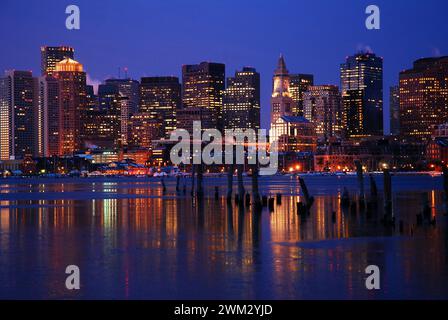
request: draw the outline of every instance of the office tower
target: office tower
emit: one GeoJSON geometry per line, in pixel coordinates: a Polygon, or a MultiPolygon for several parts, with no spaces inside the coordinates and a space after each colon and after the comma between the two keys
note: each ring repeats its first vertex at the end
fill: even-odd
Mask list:
{"type": "Polygon", "coordinates": [[[98,88],[98,110],[89,110],[85,113],[87,118],[83,121],[84,129],[84,134],[83,138],[85,145],[89,148],[100,147],[98,148],[111,149],[121,147],[122,143],[122,133],[121,129],[122,125],[122,101],[127,98],[121,96],[118,86],[107,84],[101,84],[98,88]]]}
{"type": "Polygon", "coordinates": [[[105,85],[111,85],[116,86],[119,92],[121,99],[121,126],[122,144],[127,146],[128,132],[128,124],[130,116],[139,112],[140,94],[139,82],[135,80],[129,79],[109,79],[105,81],[105,85]]]}
{"type": "Polygon", "coordinates": [[[160,119],[162,126],[161,137],[169,137],[171,132],[176,129],[176,113],[181,104],[181,86],[177,77],[145,77],[141,79],[140,90],[140,110],[141,112],[150,114],[154,119],[160,119]]]}
{"type": "Polygon", "coordinates": [[[131,116],[129,123],[129,145],[133,147],[138,147],[148,149],[152,149],[152,144],[154,140],[158,140],[163,134],[163,124],[160,119],[156,118],[150,113],[142,112],[131,116]]]}
{"type": "Polygon", "coordinates": [[[36,100],[35,93],[35,82],[30,71],[7,71],[4,78],[0,78],[0,160],[18,159],[23,158],[28,155],[35,155],[36,150],[35,145],[36,144],[35,119],[36,100]]]}
{"type": "Polygon", "coordinates": [[[287,70],[285,62],[283,56],[281,55],[278,61],[277,69],[274,71],[273,82],[273,90],[271,100],[271,130],[277,121],[281,116],[293,116],[293,112],[294,102],[289,91],[290,81],[289,71],[287,70]]]}
{"type": "Polygon", "coordinates": [[[84,147],[82,143],[82,124],[86,109],[86,74],[83,70],[83,65],[74,60],[67,58],[57,63],[53,75],[59,82],[59,135],[59,148],[58,155],[69,155],[84,147]]]}
{"type": "Polygon", "coordinates": [[[59,97],[59,82],[56,78],[49,76],[42,76],[37,79],[38,93],[38,106],[36,118],[37,122],[37,154],[41,157],[47,157],[57,155],[59,151],[59,116],[60,118],[59,110],[60,106],[59,97]]]}
{"type": "Polygon", "coordinates": [[[74,59],[74,49],[70,47],[66,46],[51,47],[49,46],[42,46],[41,49],[41,75],[52,75],[56,68],[56,64],[61,61],[67,58],[74,59]]]}
{"type": "Polygon", "coordinates": [[[293,98],[294,104],[292,110],[293,115],[298,116],[303,116],[303,95],[308,89],[308,88],[314,84],[314,76],[310,74],[290,74],[290,81],[289,90],[292,100],[293,98]]]}
{"type": "Polygon", "coordinates": [[[235,128],[246,129],[250,128],[256,130],[260,129],[260,75],[254,68],[244,67],[241,71],[237,71],[234,77],[229,77],[227,80],[227,88],[224,93],[223,104],[223,123],[225,129],[237,129],[235,128]]]}
{"type": "Polygon", "coordinates": [[[222,125],[221,121],[222,103],[223,94],[225,87],[225,65],[218,63],[203,62],[197,65],[184,65],[182,68],[182,100],[183,108],[201,108],[209,110],[212,112],[211,127],[221,129],[222,125]]]}
{"type": "Polygon", "coordinates": [[[348,136],[353,138],[371,136],[378,136],[383,135],[383,59],[372,53],[360,53],[353,56],[347,57],[345,63],[341,65],[341,85],[344,113],[344,125],[346,128],[348,136]]]}
{"type": "Polygon", "coordinates": [[[317,86],[309,86],[308,91],[303,94],[304,117],[310,121],[315,125],[316,133],[320,141],[328,141],[329,137],[341,136],[343,131],[342,120],[342,111],[341,96],[338,87],[333,85],[321,85],[317,86]]]}
{"type": "Polygon", "coordinates": [[[400,101],[399,86],[394,86],[390,87],[390,134],[393,135],[398,135],[400,132],[400,101]]]}
{"type": "Polygon", "coordinates": [[[414,62],[413,68],[400,73],[399,77],[400,123],[400,133],[404,138],[423,141],[430,138],[432,126],[441,124],[448,121],[448,56],[445,57],[420,59],[414,62]]]}
{"type": "Polygon", "coordinates": [[[94,86],[90,85],[87,85],[86,88],[86,110],[99,110],[99,104],[98,95],[95,94],[94,90],[94,86]]]}

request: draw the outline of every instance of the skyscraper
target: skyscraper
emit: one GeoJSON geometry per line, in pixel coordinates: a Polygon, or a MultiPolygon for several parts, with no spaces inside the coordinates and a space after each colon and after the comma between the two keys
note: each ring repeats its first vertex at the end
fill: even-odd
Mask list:
{"type": "Polygon", "coordinates": [[[317,86],[310,86],[303,96],[304,117],[310,121],[315,125],[316,134],[321,141],[327,141],[330,137],[337,136],[341,136],[343,131],[342,120],[342,113],[341,96],[338,87],[333,85],[321,85],[317,86]]]}
{"type": "Polygon", "coordinates": [[[292,109],[292,113],[296,116],[303,116],[303,95],[308,89],[308,88],[314,84],[314,76],[310,74],[290,74],[290,83],[289,90],[292,98],[294,102],[292,109]]]}
{"type": "Polygon", "coordinates": [[[56,78],[49,76],[43,76],[38,79],[38,91],[39,98],[38,98],[37,121],[37,154],[41,157],[45,157],[57,155],[59,151],[59,120],[60,114],[59,89],[59,83],[56,78]]]}
{"type": "Polygon", "coordinates": [[[221,128],[222,124],[221,122],[222,102],[223,94],[225,87],[225,64],[206,62],[202,62],[197,65],[184,65],[182,68],[182,100],[183,108],[202,108],[210,110],[212,113],[212,120],[211,124],[213,128],[221,128]]]}
{"type": "Polygon", "coordinates": [[[244,67],[241,71],[237,71],[234,77],[229,77],[227,80],[227,88],[224,93],[223,104],[223,120],[224,128],[227,129],[237,128],[246,129],[251,128],[256,130],[260,129],[260,76],[256,69],[248,67],[244,67]]]}
{"type": "Polygon", "coordinates": [[[47,46],[43,46],[41,49],[41,75],[51,75],[55,71],[57,63],[67,58],[74,59],[74,49],[70,47],[66,46],[59,46],[55,47],[47,46]]]}
{"type": "Polygon", "coordinates": [[[37,103],[35,93],[35,81],[30,71],[7,71],[4,78],[0,78],[0,159],[4,160],[22,158],[28,155],[35,155],[36,149],[36,130],[35,116],[37,103]]]}
{"type": "Polygon", "coordinates": [[[129,79],[109,79],[105,81],[105,85],[116,86],[117,89],[121,98],[121,134],[122,144],[126,146],[129,133],[128,135],[128,124],[130,116],[139,112],[140,94],[139,86],[139,82],[135,80],[129,79]]]}
{"type": "Polygon", "coordinates": [[[346,58],[346,62],[341,65],[341,86],[344,111],[344,123],[349,137],[355,137],[376,136],[383,135],[383,59],[372,53],[360,53],[346,58]]]}
{"type": "Polygon", "coordinates": [[[290,84],[290,77],[283,56],[281,55],[278,61],[277,69],[274,71],[273,82],[273,90],[271,100],[271,129],[275,124],[280,117],[285,116],[293,116],[293,109],[295,104],[292,98],[289,90],[290,84]]]}
{"type": "Polygon", "coordinates": [[[398,135],[400,131],[400,101],[399,86],[391,86],[390,89],[390,134],[393,135],[398,135]]]}
{"type": "MultiPolygon", "coordinates": [[[[101,84],[98,88],[98,106],[96,107],[91,105],[83,112],[82,119],[82,138],[84,147],[91,149],[99,148],[106,149],[113,149],[122,146],[123,139],[122,128],[122,112],[123,100],[127,99],[126,97],[122,97],[117,86],[114,84],[101,84]]],[[[87,94],[90,96],[92,92],[87,94]]],[[[126,121],[126,125],[128,125],[128,121],[126,121]]]]}
{"type": "Polygon", "coordinates": [[[181,104],[181,86],[177,77],[145,77],[141,79],[140,90],[140,110],[141,112],[150,114],[152,118],[159,120],[162,124],[161,137],[169,137],[171,131],[176,130],[176,113],[181,104]]]}
{"type": "Polygon", "coordinates": [[[414,62],[413,68],[400,73],[399,95],[400,111],[400,133],[404,138],[419,140],[425,140],[430,138],[432,126],[441,124],[448,121],[448,56],[445,57],[420,59],[414,62]]]}
{"type": "Polygon", "coordinates": [[[57,63],[53,76],[59,80],[59,90],[60,94],[59,99],[59,155],[69,155],[83,147],[82,142],[82,121],[86,108],[86,74],[83,70],[83,65],[74,60],[67,58],[57,63]]]}

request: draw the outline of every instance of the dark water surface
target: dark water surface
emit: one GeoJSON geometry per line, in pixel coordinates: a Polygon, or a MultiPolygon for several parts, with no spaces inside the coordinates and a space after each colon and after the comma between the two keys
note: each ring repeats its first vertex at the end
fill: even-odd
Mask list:
{"type": "MultiPolygon", "coordinates": [[[[308,176],[305,180],[316,200],[309,218],[304,221],[296,215],[296,203],[301,200],[300,188],[296,177],[262,178],[260,188],[263,194],[283,193],[282,203],[271,214],[266,207],[260,215],[253,214],[251,207],[239,208],[233,201],[229,206],[224,198],[226,178],[206,178],[206,196],[202,204],[191,198],[189,180],[186,194],[175,192],[175,179],[166,179],[167,191],[163,194],[160,180],[119,178],[111,179],[32,179],[0,180],[0,298],[16,298],[181,299],[398,299],[448,299],[448,222],[444,214],[441,177],[419,176],[393,176],[394,211],[397,221],[403,220],[403,233],[398,228],[384,227],[381,220],[383,214],[381,197],[379,209],[372,214],[347,212],[340,208],[340,197],[344,186],[356,195],[356,177],[324,177],[308,176]],[[416,215],[422,211],[422,192],[428,196],[437,224],[416,227],[416,215]],[[81,291],[68,291],[65,287],[65,267],[73,264],[79,266],[81,273],[81,291]],[[368,291],[365,286],[365,268],[373,263],[381,269],[381,291],[368,291]],[[214,186],[221,188],[219,200],[214,199],[214,186]],[[333,210],[337,218],[332,219],[333,210]]],[[[376,179],[381,193],[382,177],[377,175],[376,179]]],[[[365,190],[369,194],[368,179],[365,190]]]]}

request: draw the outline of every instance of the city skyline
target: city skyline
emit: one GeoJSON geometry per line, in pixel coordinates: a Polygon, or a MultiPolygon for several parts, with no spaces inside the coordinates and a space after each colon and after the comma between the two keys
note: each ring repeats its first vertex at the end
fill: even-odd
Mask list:
{"type": "Polygon", "coordinates": [[[118,67],[127,68],[130,77],[137,80],[146,76],[176,76],[181,78],[181,66],[185,64],[212,61],[226,64],[226,78],[245,66],[255,67],[261,76],[261,101],[262,127],[269,129],[269,120],[271,76],[280,52],[286,57],[290,74],[301,73],[315,75],[315,85],[339,85],[339,66],[347,56],[369,48],[384,59],[384,121],[385,133],[389,132],[389,95],[388,88],[398,84],[398,74],[418,58],[436,56],[448,51],[442,35],[447,33],[448,27],[443,24],[443,7],[447,6],[446,2],[433,0],[435,5],[410,4],[404,1],[376,1],[386,16],[407,16],[411,19],[419,12],[419,23],[411,23],[405,25],[398,20],[382,19],[381,30],[369,31],[364,27],[366,0],[347,7],[341,7],[336,3],[288,3],[282,0],[275,5],[285,9],[279,13],[286,32],[279,32],[274,20],[269,18],[270,3],[258,0],[256,9],[252,0],[239,3],[232,1],[222,4],[206,4],[193,1],[188,5],[174,1],[169,3],[135,1],[134,5],[121,8],[118,2],[110,1],[105,9],[102,5],[78,1],[81,11],[82,25],[80,31],[68,31],[64,26],[66,2],[49,1],[38,6],[33,3],[27,3],[25,11],[13,20],[8,17],[19,9],[20,2],[5,1],[2,5],[2,30],[6,30],[6,24],[15,31],[11,34],[3,31],[2,38],[11,44],[13,50],[1,52],[0,69],[32,70],[34,75],[39,74],[40,66],[38,51],[42,45],[67,45],[75,48],[77,60],[84,65],[91,84],[118,76],[118,67]],[[102,25],[93,24],[98,14],[104,14],[108,17],[102,25]],[[185,28],[176,28],[168,23],[171,19],[180,19],[185,28]],[[192,13],[198,13],[197,21],[185,20],[192,13]],[[202,28],[214,19],[225,23],[213,23],[210,28],[202,28]],[[120,46],[115,45],[111,37],[120,37],[120,46]],[[319,12],[320,18],[308,13],[319,12]],[[339,36],[328,36],[328,30],[339,36]],[[94,42],[96,50],[89,50],[94,42]],[[59,17],[53,13],[61,10],[59,17]],[[52,7],[51,14],[45,8],[52,7]],[[123,20],[131,22],[123,26],[123,20]]]}

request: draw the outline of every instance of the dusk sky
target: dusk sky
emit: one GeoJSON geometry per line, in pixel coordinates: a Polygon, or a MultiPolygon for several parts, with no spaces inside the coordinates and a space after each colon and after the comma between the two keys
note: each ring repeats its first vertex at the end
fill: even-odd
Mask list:
{"type": "Polygon", "coordinates": [[[362,49],[369,49],[384,58],[384,97],[386,114],[388,110],[389,87],[397,82],[399,71],[411,67],[414,60],[423,57],[448,55],[448,2],[444,0],[417,1],[413,0],[317,0],[313,1],[271,0],[228,0],[224,1],[200,0],[136,0],[124,1],[44,0],[38,1],[0,0],[0,69],[32,70],[35,75],[40,75],[40,45],[69,45],[75,47],[75,59],[82,63],[91,80],[98,82],[110,77],[118,77],[118,67],[128,67],[130,77],[137,79],[143,76],[170,75],[181,76],[181,65],[208,61],[226,63],[226,75],[230,76],[243,66],[254,66],[262,75],[262,124],[266,129],[269,124],[271,77],[280,53],[284,54],[288,69],[293,73],[314,73],[316,84],[339,84],[339,66],[346,57],[362,49]],[[365,9],[370,4],[377,4],[381,10],[381,30],[367,31],[364,22],[366,18],[365,9]],[[67,30],[65,26],[65,7],[71,4],[79,5],[81,13],[81,30],[67,30]]]}

